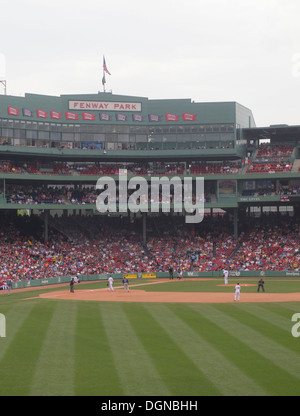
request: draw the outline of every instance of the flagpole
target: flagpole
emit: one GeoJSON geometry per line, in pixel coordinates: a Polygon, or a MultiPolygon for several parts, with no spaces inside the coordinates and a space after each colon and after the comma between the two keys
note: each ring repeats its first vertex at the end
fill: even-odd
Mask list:
{"type": "Polygon", "coordinates": [[[105,73],[103,69],[103,76],[102,80],[104,81],[103,84],[103,88],[104,94],[106,92],[105,85],[106,81],[105,83],[106,79],[105,81],[105,73]]]}
{"type": "MultiPolygon", "coordinates": [[[[105,85],[106,81],[105,76],[104,64],[102,64],[103,71],[103,75],[102,80],[104,94],[106,92],[105,85]]],[[[104,61],[104,56],[103,58],[103,63],[104,61]]]]}
{"type": "Polygon", "coordinates": [[[8,94],[7,93],[7,87],[6,80],[0,80],[0,83],[3,85],[4,89],[4,95],[8,94]]]}
{"type": "Polygon", "coordinates": [[[111,75],[107,68],[105,58],[103,54],[103,76],[102,81],[104,92],[106,92],[105,87],[106,81],[105,77],[105,73],[109,74],[110,75],[111,75]]]}

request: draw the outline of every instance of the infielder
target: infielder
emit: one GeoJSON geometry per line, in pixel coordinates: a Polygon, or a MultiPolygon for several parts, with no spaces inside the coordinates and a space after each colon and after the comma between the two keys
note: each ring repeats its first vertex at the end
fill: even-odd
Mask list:
{"type": "Polygon", "coordinates": [[[112,291],[113,292],[114,290],[113,285],[114,281],[111,275],[108,279],[108,291],[112,291]]]}
{"type": "Polygon", "coordinates": [[[235,287],[235,294],[234,301],[238,300],[239,302],[240,298],[240,285],[238,282],[237,285],[235,287]]]}
{"type": "Polygon", "coordinates": [[[181,268],[179,268],[178,272],[178,276],[179,280],[183,280],[183,272],[181,268]]]}
{"type": "Polygon", "coordinates": [[[223,270],[224,281],[225,285],[228,285],[228,277],[229,273],[228,270],[223,270]]]}
{"type": "Polygon", "coordinates": [[[12,282],[10,278],[7,283],[8,293],[9,296],[11,293],[12,286],[12,282]]]}
{"type": "Polygon", "coordinates": [[[129,281],[125,276],[122,281],[122,282],[124,286],[124,290],[125,292],[129,292],[129,281]]]}

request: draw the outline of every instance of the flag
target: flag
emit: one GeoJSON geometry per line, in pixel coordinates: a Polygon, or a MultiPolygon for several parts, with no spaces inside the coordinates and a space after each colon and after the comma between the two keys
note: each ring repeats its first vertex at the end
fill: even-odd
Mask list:
{"type": "Polygon", "coordinates": [[[144,117],[141,115],[138,114],[134,114],[133,113],[132,118],[133,121],[142,122],[144,121],[144,117]]]}
{"type": "Polygon", "coordinates": [[[24,108],[22,109],[23,115],[23,116],[32,117],[33,113],[32,115],[32,111],[26,108],[24,108]]]}
{"type": "Polygon", "coordinates": [[[55,111],[50,111],[51,117],[53,119],[61,119],[61,114],[55,111]]]}
{"type": "Polygon", "coordinates": [[[105,74],[103,74],[102,83],[103,87],[106,82],[105,74]]]}
{"type": "Polygon", "coordinates": [[[37,117],[42,118],[47,118],[47,112],[46,112],[42,110],[39,109],[35,111],[37,111],[37,117]]]}
{"type": "Polygon", "coordinates": [[[183,120],[186,121],[195,121],[196,119],[196,115],[187,113],[183,113],[183,120]]]}
{"type": "Polygon", "coordinates": [[[82,115],[83,116],[83,120],[95,120],[95,115],[85,112],[83,112],[82,115]]]}
{"type": "Polygon", "coordinates": [[[149,114],[148,117],[150,122],[160,122],[161,120],[161,116],[156,115],[152,114],[149,114]]]}
{"type": "Polygon", "coordinates": [[[103,121],[109,121],[111,120],[111,116],[105,113],[100,113],[99,116],[100,120],[103,121]]]}
{"type": "Polygon", "coordinates": [[[112,74],[108,71],[105,59],[104,55],[103,57],[103,71],[110,75],[112,74]]]}
{"type": "Polygon", "coordinates": [[[166,117],[166,121],[179,121],[179,116],[177,115],[172,114],[168,113],[164,116],[166,117]]]}
{"type": "Polygon", "coordinates": [[[13,107],[9,106],[7,107],[8,111],[9,116],[10,115],[19,116],[19,111],[21,111],[13,107]]]}
{"type": "Polygon", "coordinates": [[[116,117],[116,121],[127,121],[127,116],[122,114],[116,114],[115,117],[116,117]]]}
{"type": "Polygon", "coordinates": [[[67,112],[65,113],[66,119],[71,120],[78,120],[78,116],[80,115],[71,112],[67,112]]]}

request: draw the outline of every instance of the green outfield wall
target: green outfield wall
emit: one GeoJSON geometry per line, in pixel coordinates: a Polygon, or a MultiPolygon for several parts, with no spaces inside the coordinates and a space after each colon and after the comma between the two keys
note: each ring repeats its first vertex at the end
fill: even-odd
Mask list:
{"type": "MultiPolygon", "coordinates": [[[[233,278],[246,278],[277,277],[288,278],[300,277],[300,271],[280,271],[282,272],[274,271],[233,271],[228,275],[233,278]]],[[[39,287],[44,286],[46,287],[59,284],[65,284],[69,283],[72,276],[65,276],[61,277],[55,277],[48,279],[44,279],[28,280],[13,282],[12,289],[20,289],[32,287],[39,287]]],[[[130,273],[125,275],[130,279],[150,279],[169,278],[169,273],[165,272],[161,272],[157,273],[130,273]]],[[[183,278],[223,278],[223,274],[221,270],[214,272],[183,272],[183,278]]],[[[80,275],[80,282],[91,282],[107,280],[110,275],[106,274],[99,274],[95,275],[80,275]]],[[[116,274],[110,274],[115,280],[123,278],[124,274],[118,273],[116,274]]],[[[176,280],[177,274],[175,271],[174,277],[176,280]]]]}

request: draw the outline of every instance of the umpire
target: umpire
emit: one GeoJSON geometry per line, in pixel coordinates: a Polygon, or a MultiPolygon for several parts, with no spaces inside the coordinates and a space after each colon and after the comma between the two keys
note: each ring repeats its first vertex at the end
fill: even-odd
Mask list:
{"type": "Polygon", "coordinates": [[[70,281],[70,292],[73,293],[74,293],[74,283],[75,285],[74,277],[72,277],[70,281]]]}
{"type": "Polygon", "coordinates": [[[261,278],[258,283],[257,293],[258,292],[260,291],[260,288],[262,288],[262,291],[265,292],[264,286],[264,282],[262,278],[261,278]]]}

